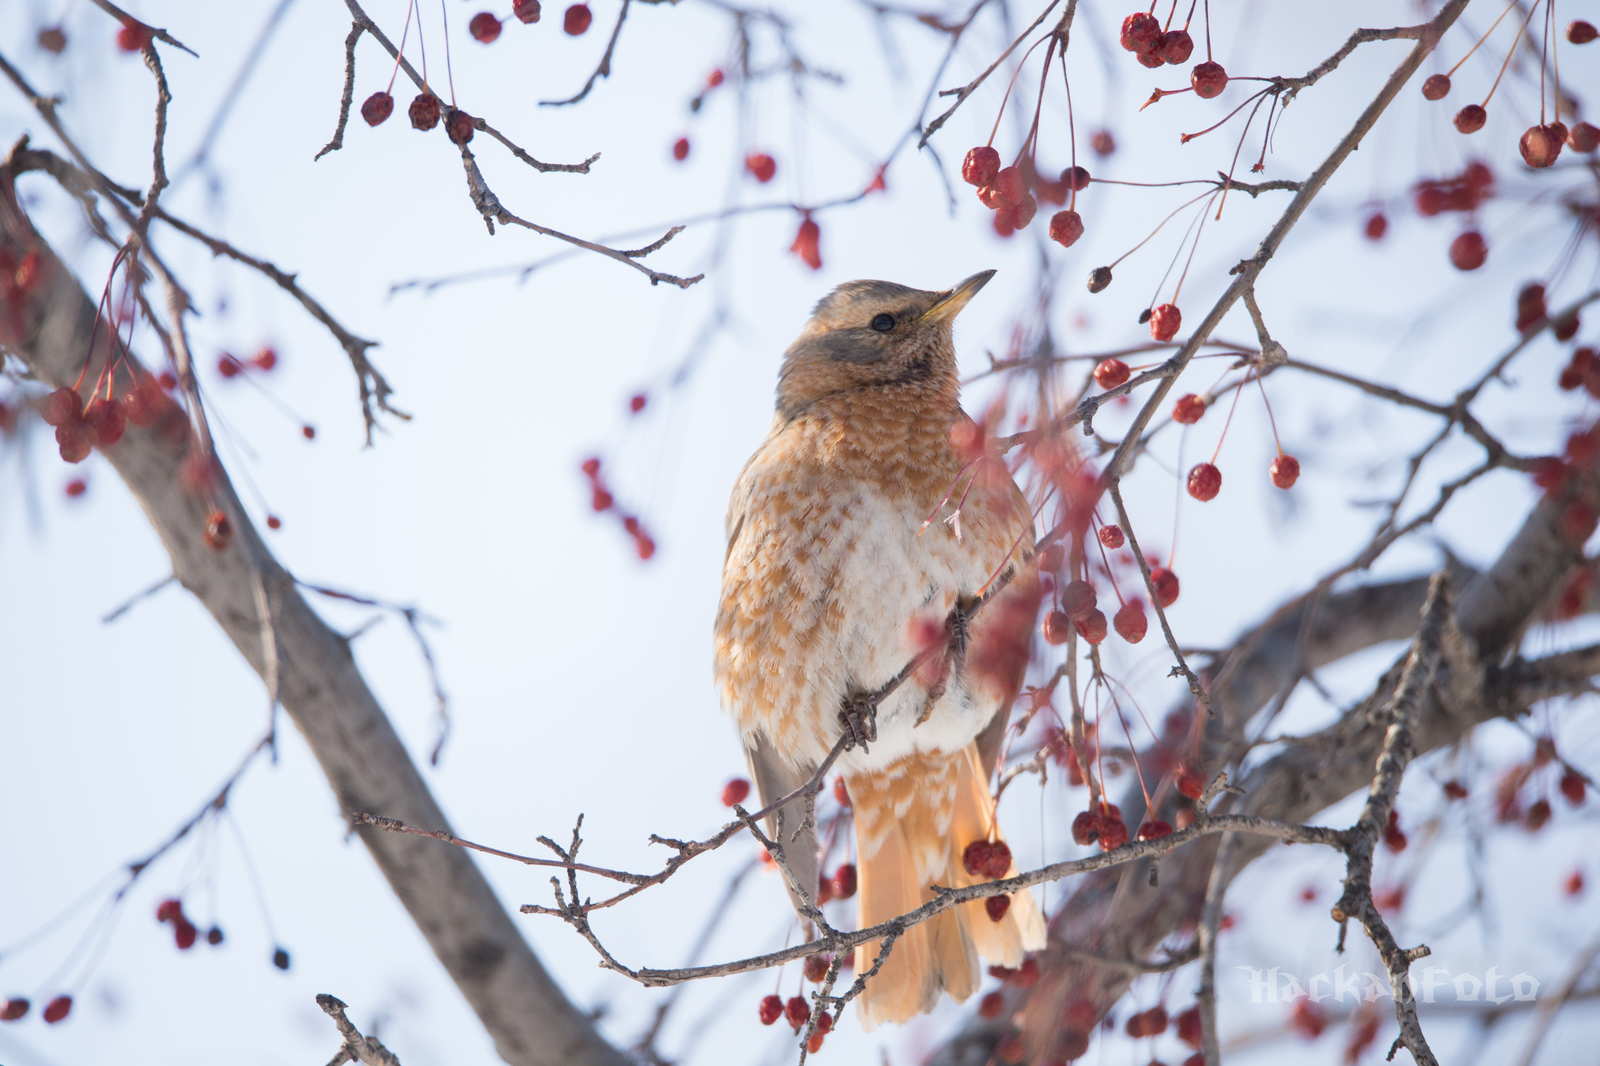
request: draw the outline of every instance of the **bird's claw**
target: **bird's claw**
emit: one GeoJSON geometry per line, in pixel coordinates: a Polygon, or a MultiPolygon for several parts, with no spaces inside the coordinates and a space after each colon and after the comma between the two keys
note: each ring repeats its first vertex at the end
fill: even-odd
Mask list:
{"type": "Polygon", "coordinates": [[[839,718],[845,728],[849,741],[846,749],[860,747],[863,752],[867,752],[867,743],[877,741],[876,707],[869,697],[857,694],[845,696],[839,718]]]}

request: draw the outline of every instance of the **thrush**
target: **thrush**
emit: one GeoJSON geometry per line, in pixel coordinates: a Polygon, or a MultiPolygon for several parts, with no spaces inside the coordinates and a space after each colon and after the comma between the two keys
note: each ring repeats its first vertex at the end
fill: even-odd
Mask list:
{"type": "MultiPolygon", "coordinates": [[[[745,466],[733,491],[727,518],[728,544],[715,629],[715,673],[723,706],[736,719],[763,807],[794,791],[810,779],[847,728],[861,729],[863,738],[837,761],[853,806],[858,854],[858,921],[864,929],[905,913],[933,898],[932,885],[963,887],[1000,874],[992,868],[971,873],[962,860],[969,843],[1000,840],[990,787],[1013,698],[1023,680],[1040,592],[1036,568],[1021,565],[1034,546],[1031,510],[997,453],[984,451],[983,434],[961,407],[952,321],[995,272],[986,270],[941,293],[873,280],[845,283],[821,300],[782,363],[771,432],[745,466]],[[932,657],[862,722],[843,712],[882,688],[925,648],[932,657]],[[965,615],[1003,575],[1010,583],[966,625],[965,615]]],[[[996,921],[983,899],[962,903],[905,932],[857,1001],[866,1029],[930,1011],[944,992],[962,1002],[979,987],[981,958],[1011,968],[1045,943],[1044,920],[1030,892],[1023,890],[996,921]]],[[[804,806],[796,799],[768,820],[773,839],[783,843],[792,896],[815,900],[819,868],[815,833],[801,827],[804,806]]],[[[857,973],[871,968],[880,944],[857,948],[857,973]]]]}

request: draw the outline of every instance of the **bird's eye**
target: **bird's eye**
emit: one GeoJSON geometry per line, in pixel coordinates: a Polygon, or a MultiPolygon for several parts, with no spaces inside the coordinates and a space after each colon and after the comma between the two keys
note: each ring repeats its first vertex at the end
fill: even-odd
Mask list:
{"type": "Polygon", "coordinates": [[[870,325],[873,330],[879,332],[887,332],[894,328],[895,323],[895,319],[893,315],[886,313],[880,313],[872,319],[870,325]]]}

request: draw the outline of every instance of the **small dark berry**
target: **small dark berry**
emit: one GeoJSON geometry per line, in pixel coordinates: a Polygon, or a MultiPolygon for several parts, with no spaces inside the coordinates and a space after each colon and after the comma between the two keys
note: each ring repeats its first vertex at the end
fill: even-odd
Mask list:
{"type": "Polygon", "coordinates": [[[373,94],[366,99],[361,106],[360,113],[369,126],[376,126],[385,121],[392,113],[394,104],[393,97],[387,92],[380,91],[373,94]]]}

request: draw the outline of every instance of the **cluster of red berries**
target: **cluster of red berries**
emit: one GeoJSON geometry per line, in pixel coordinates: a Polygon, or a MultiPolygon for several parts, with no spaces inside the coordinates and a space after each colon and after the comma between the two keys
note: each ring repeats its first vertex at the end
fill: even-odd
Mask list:
{"type": "MultiPolygon", "coordinates": [[[[1165,65],[1180,66],[1189,61],[1195,44],[1187,29],[1163,31],[1161,25],[1151,13],[1139,12],[1126,17],[1122,24],[1119,41],[1124,49],[1133,53],[1142,66],[1153,69],[1165,65]]],[[[1222,65],[1208,59],[1193,68],[1190,79],[1191,87],[1202,99],[1214,99],[1227,87],[1228,77],[1222,65]]]]}
{"type": "Polygon", "coordinates": [[[645,529],[637,516],[626,514],[617,508],[613,494],[607,488],[600,473],[601,463],[599,457],[592,457],[582,462],[581,469],[591,483],[593,511],[602,512],[616,511],[620,518],[625,532],[633,539],[640,560],[648,560],[654,555],[656,548],[655,542],[645,529]]]}
{"type": "MultiPolygon", "coordinates": [[[[117,48],[126,53],[139,53],[155,38],[153,28],[125,14],[122,18],[122,25],[116,36],[117,48]]],[[[60,40],[61,48],[65,48],[65,38],[63,34],[60,40]]],[[[60,48],[50,49],[59,52],[60,48]]],[[[41,33],[41,45],[44,37],[41,33]]]]}
{"type": "Polygon", "coordinates": [[[187,433],[187,421],[181,409],[162,388],[162,383],[153,377],[142,376],[133,389],[119,396],[97,387],[87,406],[74,387],[62,387],[45,396],[39,405],[44,422],[53,426],[61,458],[70,463],[82,462],[94,447],[109,448],[122,438],[129,423],[142,428],[158,427],[161,433],[173,433],[180,437],[187,433]]]}
{"type": "MultiPolygon", "coordinates": [[[[490,12],[480,12],[472,17],[468,24],[468,29],[474,39],[484,44],[492,43],[500,37],[503,26],[502,20],[490,12]]],[[[583,34],[591,25],[593,16],[587,5],[579,3],[566,8],[563,20],[563,29],[567,34],[575,36],[583,34]]],[[[540,0],[514,0],[513,15],[524,24],[531,24],[539,21],[542,14],[540,0]]]]}
{"type": "MultiPolygon", "coordinates": [[[[462,110],[444,105],[432,91],[425,90],[414,98],[408,108],[408,117],[414,128],[426,132],[436,127],[443,115],[447,135],[454,144],[464,145],[471,141],[479,120],[462,110]]],[[[361,106],[362,117],[371,127],[380,124],[391,115],[394,105],[393,97],[385,90],[371,95],[361,106]]]]}
{"type": "Polygon", "coordinates": [[[1078,813],[1072,824],[1072,833],[1075,844],[1084,845],[1099,842],[1103,850],[1110,851],[1128,842],[1128,832],[1118,805],[1108,803],[1102,799],[1097,809],[1091,809],[1078,813]]]}
{"type": "MultiPolygon", "coordinates": [[[[20,1020],[26,1016],[31,1006],[30,1000],[25,997],[13,996],[0,1003],[0,1022],[11,1022],[20,1020]]],[[[72,996],[63,994],[55,997],[48,1002],[42,1012],[43,1020],[50,1024],[58,1023],[67,1017],[70,1012],[73,1002],[72,996]]]]}
{"type": "Polygon", "coordinates": [[[1158,1005],[1148,1010],[1130,1015],[1125,1024],[1125,1032],[1134,1039],[1159,1036],[1167,1031],[1169,1024],[1169,1016],[1164,1006],[1158,1005]]]}
{"type": "Polygon", "coordinates": [[[845,900],[853,897],[858,889],[858,872],[856,866],[850,863],[842,863],[831,876],[824,871],[819,877],[819,885],[816,902],[820,905],[837,900],[845,900]]]}
{"type": "MultiPolygon", "coordinates": [[[[194,946],[198,936],[198,928],[184,915],[181,899],[169,898],[160,903],[156,912],[157,920],[161,923],[172,923],[176,946],[181,950],[187,950],[194,946]]],[[[213,925],[206,934],[206,942],[212,946],[218,946],[224,941],[224,935],[220,927],[213,925]]]]}
{"type": "MultiPolygon", "coordinates": [[[[999,154],[993,147],[985,145],[971,149],[962,163],[962,179],[976,188],[979,201],[995,212],[994,225],[997,233],[1006,237],[1028,226],[1036,215],[1040,198],[1057,206],[1066,205],[1069,195],[1086,189],[1092,179],[1087,169],[1077,165],[1063,170],[1057,182],[1041,180],[1029,158],[1002,168],[999,154]]],[[[1071,247],[1084,233],[1083,219],[1075,210],[1067,209],[1053,214],[1049,228],[1049,237],[1064,247],[1071,247]]]]}
{"type": "MultiPolygon", "coordinates": [[[[785,1018],[797,1033],[811,1020],[811,1005],[801,996],[792,997],[786,1002],[776,994],[764,997],[759,1006],[758,1016],[763,1025],[772,1025],[780,1018],[785,1018]]],[[[833,1028],[833,1018],[825,1012],[818,1016],[816,1027],[808,1044],[808,1051],[813,1054],[820,1050],[825,1035],[833,1028]]]]}

